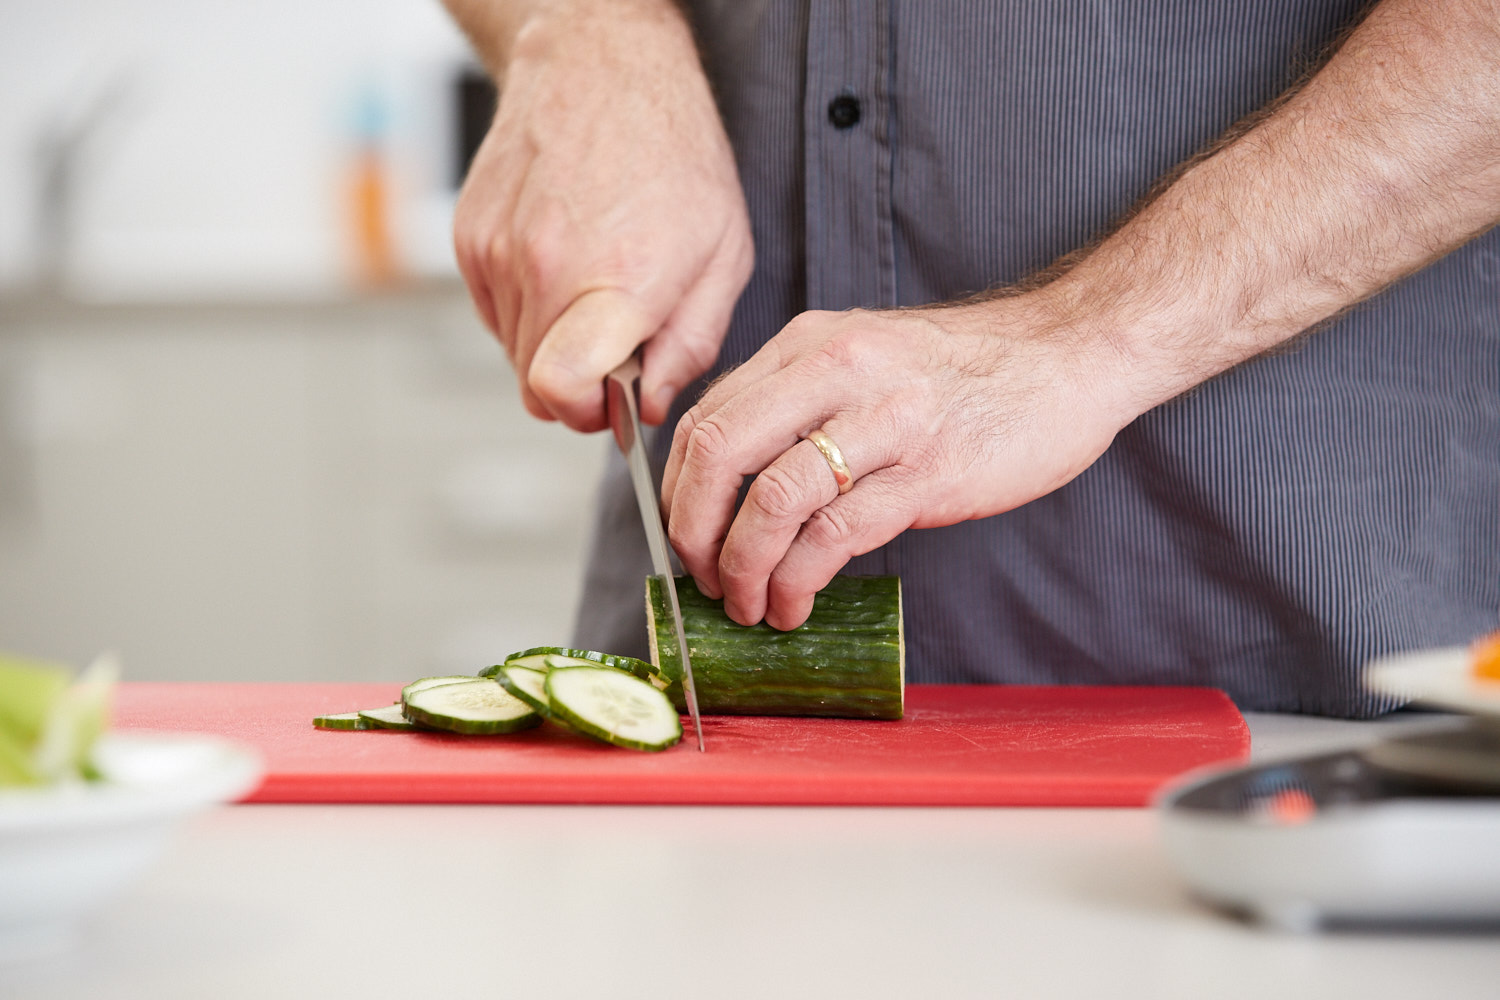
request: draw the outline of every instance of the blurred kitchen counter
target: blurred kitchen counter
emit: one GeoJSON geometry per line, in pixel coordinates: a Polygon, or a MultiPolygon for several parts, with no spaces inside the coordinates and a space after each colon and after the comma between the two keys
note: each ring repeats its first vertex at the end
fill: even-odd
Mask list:
{"type": "Polygon", "coordinates": [[[99,332],[127,332],[130,328],[121,321],[185,321],[201,323],[200,332],[213,332],[213,325],[231,318],[260,322],[270,315],[298,319],[325,319],[339,324],[358,314],[381,315],[401,312],[418,318],[453,311],[459,323],[482,329],[472,314],[465,286],[457,280],[434,279],[397,282],[380,288],[318,288],[236,292],[186,291],[180,296],[146,294],[137,298],[26,288],[0,289],[0,338],[24,332],[31,324],[61,324],[94,323],[103,325],[99,332]]]}
{"type": "Polygon", "coordinates": [[[445,282],[369,294],[91,302],[40,294],[0,296],[0,647],[81,663],[103,649],[119,650],[130,679],[404,679],[435,672],[471,672],[518,647],[565,641],[571,627],[604,437],[583,437],[526,415],[502,351],[478,322],[461,285],[445,282]]]}
{"type": "MultiPolygon", "coordinates": [[[[935,809],[521,806],[235,806],[199,819],[152,877],[91,923],[76,953],[0,970],[0,994],[20,1000],[106,995],[117,1000],[334,996],[713,998],[1070,998],[1360,1000],[1490,997],[1500,979],[1500,949],[1494,934],[1353,932],[1300,936],[1245,925],[1192,902],[1170,869],[1158,838],[1156,813],[1145,809],[935,809]]],[[[1413,724],[1412,718],[1366,723],[1251,715],[1256,754],[1260,759],[1354,745],[1413,724]]]]}

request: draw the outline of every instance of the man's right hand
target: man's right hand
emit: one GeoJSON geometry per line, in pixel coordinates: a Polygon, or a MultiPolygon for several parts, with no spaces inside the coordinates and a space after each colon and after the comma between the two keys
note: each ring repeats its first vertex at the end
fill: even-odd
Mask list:
{"type": "MultiPolygon", "coordinates": [[[[526,18],[504,58],[495,58],[469,22],[464,24],[492,67],[505,65],[497,116],[470,169],[455,211],[455,245],[459,266],[480,315],[501,342],[516,368],[525,405],[535,415],[590,432],[605,427],[602,379],[643,342],[642,419],[660,425],[675,395],[713,363],[754,260],[749,221],[734,159],[686,22],[668,0],[577,0],[550,5],[526,18]]],[[[466,3],[449,2],[462,21],[466,3]]]]}

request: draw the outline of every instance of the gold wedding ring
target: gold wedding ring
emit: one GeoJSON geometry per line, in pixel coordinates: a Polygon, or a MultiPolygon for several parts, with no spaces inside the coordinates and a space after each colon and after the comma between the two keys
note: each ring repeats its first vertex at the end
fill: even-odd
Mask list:
{"type": "Polygon", "coordinates": [[[840,449],[830,436],[820,429],[813,429],[803,437],[814,444],[822,454],[834,475],[840,495],[846,493],[853,487],[853,476],[840,449]]]}

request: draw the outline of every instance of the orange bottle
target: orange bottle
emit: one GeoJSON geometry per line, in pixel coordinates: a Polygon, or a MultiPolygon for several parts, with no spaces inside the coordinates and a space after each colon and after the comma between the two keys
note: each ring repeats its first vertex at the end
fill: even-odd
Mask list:
{"type": "Polygon", "coordinates": [[[381,287],[393,284],[399,275],[390,217],[391,189],[388,166],[381,144],[385,115],[378,96],[368,89],[361,97],[357,120],[358,143],[350,168],[347,193],[348,228],[351,239],[356,281],[363,287],[381,287]]]}

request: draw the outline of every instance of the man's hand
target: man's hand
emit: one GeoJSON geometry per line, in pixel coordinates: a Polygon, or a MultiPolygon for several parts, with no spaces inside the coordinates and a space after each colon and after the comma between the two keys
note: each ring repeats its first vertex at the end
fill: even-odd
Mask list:
{"type": "Polygon", "coordinates": [[[686,569],[709,596],[724,596],[728,616],[747,625],[762,619],[784,630],[805,621],[815,595],[849,559],[883,544],[908,527],[934,527],[1002,512],[1069,481],[1097,458],[1134,413],[1113,382],[1124,361],[1104,342],[1060,324],[1036,294],[968,306],[884,312],[808,312],[798,317],[750,361],[718,382],[678,425],[662,488],[670,503],[670,535],[686,569]],[[839,446],[854,478],[854,488],[841,496],[826,458],[803,434],[820,427],[839,446]],[[759,472],[732,524],[730,519],[741,478],[759,472]]]}
{"type": "Polygon", "coordinates": [[[1101,454],[1118,430],[1140,413],[1327,318],[1489,228],[1500,218],[1500,0],[1386,0],[1304,87],[1210,155],[1189,165],[1141,212],[1053,282],[1026,294],[923,310],[807,314],[796,319],[745,365],[719,381],[677,427],[664,481],[670,536],[685,567],[736,621],[792,628],[807,618],[813,595],[850,557],[874,549],[909,527],[939,526],[1010,510],[1067,482],[1101,454]],[[854,474],[853,488],[841,496],[824,455],[798,437],[821,426],[840,448],[854,474]],[[737,515],[734,506],[743,477],[759,474],[737,515]]]}
{"type": "Polygon", "coordinates": [[[456,209],[455,244],[459,265],[479,313],[512,358],[529,412],[587,432],[605,427],[602,378],[643,343],[642,416],[649,424],[663,422],[674,395],[713,364],[734,305],[749,276],[753,257],[747,212],[730,148],[685,22],[667,0],[577,0],[539,5],[538,11],[486,10],[485,0],[448,0],[497,77],[504,66],[496,120],[474,159],[456,209]]]}

